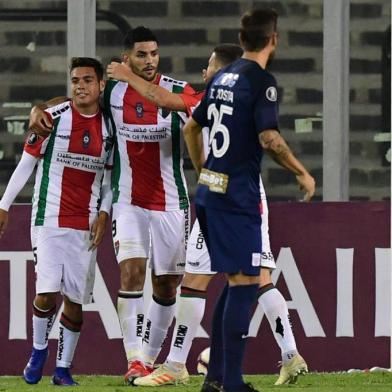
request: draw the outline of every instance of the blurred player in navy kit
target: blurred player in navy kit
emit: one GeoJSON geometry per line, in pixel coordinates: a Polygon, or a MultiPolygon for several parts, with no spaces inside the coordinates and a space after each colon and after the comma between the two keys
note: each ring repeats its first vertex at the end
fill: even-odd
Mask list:
{"type": "MultiPolygon", "coordinates": [[[[260,168],[263,149],[270,153],[275,161],[295,175],[300,186],[305,192],[304,200],[309,201],[315,191],[315,182],[303,165],[296,159],[279,132],[277,91],[275,78],[265,70],[267,63],[273,56],[277,43],[277,13],[270,9],[248,12],[241,18],[240,43],[244,50],[243,57],[218,73],[208,85],[205,96],[184,129],[185,138],[191,159],[200,176],[196,199],[196,213],[209,250],[212,270],[225,273],[228,281],[216,305],[212,325],[211,355],[208,372],[202,391],[213,391],[223,389],[228,392],[236,391],[256,391],[250,384],[245,384],[242,377],[242,365],[246,336],[248,332],[251,308],[257,294],[261,261],[261,241],[260,192],[259,188],[260,168]],[[211,150],[203,167],[200,145],[196,142],[204,125],[210,129],[209,142],[211,150]]],[[[299,367],[298,374],[307,369],[299,367]]]]}

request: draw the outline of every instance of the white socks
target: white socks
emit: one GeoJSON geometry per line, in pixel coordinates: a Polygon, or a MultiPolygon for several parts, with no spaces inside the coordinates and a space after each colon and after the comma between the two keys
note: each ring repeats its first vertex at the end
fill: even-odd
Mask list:
{"type": "Polygon", "coordinates": [[[151,366],[155,361],[160,351],[167,334],[169,328],[173,320],[175,311],[175,297],[171,300],[166,300],[164,304],[160,298],[153,296],[146,318],[145,329],[143,339],[142,359],[144,363],[151,366]]]}
{"type": "Polygon", "coordinates": [[[129,362],[136,359],[141,359],[142,340],[143,332],[144,307],[143,292],[131,292],[119,291],[118,296],[117,307],[118,315],[123,336],[123,343],[128,363],[129,362]]]}
{"type": "Polygon", "coordinates": [[[33,347],[38,350],[44,350],[48,345],[48,338],[52,328],[56,314],[56,307],[46,311],[39,308],[33,303],[33,347]]]}
{"type": "Polygon", "coordinates": [[[297,352],[295,340],[291,327],[288,315],[288,308],[285,300],[281,293],[276,288],[272,288],[261,295],[258,300],[263,309],[271,327],[275,339],[281,350],[283,362],[285,361],[287,356],[291,356],[297,352]]]}
{"type": "Polygon", "coordinates": [[[185,364],[194,338],[202,320],[204,314],[206,299],[199,297],[190,297],[181,296],[179,301],[176,318],[176,324],[173,331],[173,335],[169,353],[167,359],[168,363],[173,362],[185,364]]]}
{"type": "Polygon", "coordinates": [[[71,367],[71,365],[79,338],[82,325],[82,322],[78,323],[71,320],[63,313],[61,316],[59,330],[58,348],[56,360],[56,367],[63,367],[67,368],[71,367]]]}

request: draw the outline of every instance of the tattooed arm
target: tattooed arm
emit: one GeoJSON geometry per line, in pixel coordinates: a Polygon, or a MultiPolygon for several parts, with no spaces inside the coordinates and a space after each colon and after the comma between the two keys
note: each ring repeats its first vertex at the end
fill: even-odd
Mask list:
{"type": "Polygon", "coordinates": [[[300,189],[305,191],[304,200],[309,202],[315,191],[315,183],[314,179],[300,161],[296,158],[279,132],[275,130],[267,130],[259,133],[259,141],[261,145],[271,156],[277,163],[291,172],[295,175],[300,186],[300,189]]]}

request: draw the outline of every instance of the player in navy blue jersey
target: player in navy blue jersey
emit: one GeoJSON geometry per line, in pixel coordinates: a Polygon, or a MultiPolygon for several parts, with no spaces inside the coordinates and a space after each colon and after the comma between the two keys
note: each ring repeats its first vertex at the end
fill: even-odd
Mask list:
{"type": "Polygon", "coordinates": [[[280,134],[278,124],[278,106],[276,82],[273,76],[265,69],[268,61],[273,57],[277,43],[277,13],[270,9],[247,12],[241,19],[240,42],[244,50],[242,58],[220,71],[209,84],[205,96],[184,129],[185,138],[191,160],[200,176],[196,197],[196,213],[209,250],[212,270],[225,273],[228,281],[217,303],[214,313],[212,329],[211,354],[208,372],[202,391],[220,390],[222,384],[224,391],[256,391],[250,384],[245,384],[242,378],[242,363],[245,344],[244,338],[248,332],[250,317],[250,310],[257,293],[261,260],[260,205],[259,177],[263,149],[270,153],[275,161],[293,173],[305,193],[304,200],[309,201],[315,190],[315,180],[293,154],[280,134]],[[203,126],[210,128],[209,142],[211,150],[203,166],[200,147],[197,141],[203,126]]]}

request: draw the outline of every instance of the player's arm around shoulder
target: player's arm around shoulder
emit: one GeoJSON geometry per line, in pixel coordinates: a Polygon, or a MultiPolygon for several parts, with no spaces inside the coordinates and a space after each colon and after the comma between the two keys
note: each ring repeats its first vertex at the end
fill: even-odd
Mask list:
{"type": "Polygon", "coordinates": [[[142,78],[134,73],[129,66],[124,63],[113,62],[107,66],[107,74],[109,78],[122,81],[127,83],[141,95],[159,107],[165,108],[176,111],[186,111],[186,107],[183,101],[177,93],[173,93],[158,85],[150,82],[142,78]]]}
{"type": "Polygon", "coordinates": [[[310,174],[304,166],[294,155],[284,139],[277,130],[266,130],[259,133],[259,141],[261,145],[272,157],[278,164],[290,171],[295,175],[300,186],[300,189],[306,191],[303,200],[308,202],[312,198],[315,192],[315,180],[310,174]]]}
{"type": "Polygon", "coordinates": [[[49,134],[52,130],[53,125],[50,117],[46,114],[45,109],[53,107],[65,102],[69,101],[69,98],[64,96],[60,96],[54,98],[50,100],[34,106],[31,110],[29,118],[29,125],[28,129],[33,131],[37,134],[41,136],[45,136],[49,134]]]}

